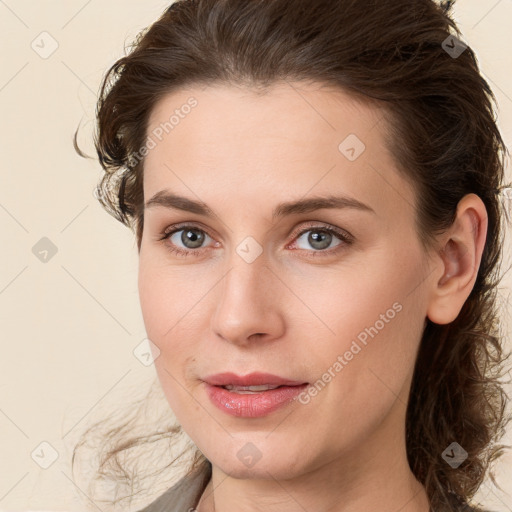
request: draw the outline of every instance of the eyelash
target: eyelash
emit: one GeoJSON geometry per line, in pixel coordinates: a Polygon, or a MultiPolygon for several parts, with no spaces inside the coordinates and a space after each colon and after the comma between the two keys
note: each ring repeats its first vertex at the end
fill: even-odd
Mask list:
{"type": "MultiPolygon", "coordinates": [[[[305,249],[298,249],[309,253],[308,257],[328,256],[343,250],[344,246],[353,244],[353,238],[347,233],[335,228],[326,226],[320,226],[316,224],[312,224],[303,229],[293,234],[294,240],[297,238],[310,231],[325,232],[333,235],[340,239],[341,243],[330,249],[318,250],[313,250],[309,251],[305,249]]],[[[163,242],[169,251],[182,257],[186,257],[191,254],[198,257],[208,248],[204,247],[197,249],[190,249],[186,250],[176,247],[174,244],[166,243],[170,236],[187,228],[190,228],[201,232],[212,238],[206,231],[197,226],[189,224],[179,224],[168,227],[160,235],[158,240],[163,242]]]]}

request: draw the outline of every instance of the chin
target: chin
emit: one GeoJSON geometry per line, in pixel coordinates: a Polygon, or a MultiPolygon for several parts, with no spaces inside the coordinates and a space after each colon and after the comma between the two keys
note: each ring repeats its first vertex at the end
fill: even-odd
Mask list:
{"type": "MultiPolygon", "coordinates": [[[[251,468],[247,467],[235,460],[230,462],[225,462],[217,466],[223,473],[228,474],[232,478],[246,480],[244,479],[261,480],[278,480],[280,481],[295,478],[300,470],[296,469],[291,469],[286,460],[264,462],[261,460],[251,468]]],[[[215,465],[214,461],[211,463],[215,465]]]]}
{"type": "Polygon", "coordinates": [[[221,443],[217,446],[222,446],[222,450],[217,451],[207,450],[211,453],[203,452],[213,465],[217,467],[224,473],[236,479],[256,479],[267,480],[271,479],[284,480],[295,478],[300,474],[308,472],[304,450],[299,445],[295,447],[291,444],[287,446],[281,441],[280,448],[274,446],[268,440],[259,442],[253,436],[242,440],[238,440],[228,445],[221,443]]]}

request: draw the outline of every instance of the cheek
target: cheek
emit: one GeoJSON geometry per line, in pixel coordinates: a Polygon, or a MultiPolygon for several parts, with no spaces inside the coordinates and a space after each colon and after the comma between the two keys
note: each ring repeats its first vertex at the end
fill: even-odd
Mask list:
{"type": "Polygon", "coordinates": [[[181,360],[185,356],[179,346],[184,337],[178,333],[184,324],[179,320],[182,316],[183,301],[177,300],[180,294],[176,287],[176,283],[171,282],[157,266],[151,264],[147,258],[141,257],[139,265],[138,288],[141,311],[147,336],[159,350],[159,356],[154,360],[155,368],[167,396],[175,392],[169,393],[177,384],[171,376],[175,376],[181,360]]]}
{"type": "Polygon", "coordinates": [[[423,273],[420,258],[410,253],[407,258],[387,248],[373,258],[371,262],[363,263],[349,272],[332,273],[318,282],[323,283],[315,288],[312,283],[307,283],[301,293],[309,298],[311,309],[317,312],[323,325],[330,329],[321,331],[327,334],[327,339],[316,339],[324,344],[326,351],[316,352],[316,357],[324,371],[334,365],[340,355],[343,369],[337,364],[338,373],[351,374],[343,386],[349,386],[361,379],[376,378],[370,370],[395,384],[406,376],[414,363],[416,352],[424,323],[425,309],[421,286],[417,286],[423,273]]]}
{"type": "Polygon", "coordinates": [[[186,373],[188,369],[195,366],[201,340],[204,339],[204,328],[206,320],[202,307],[206,301],[204,286],[199,286],[200,279],[194,279],[190,274],[179,269],[172,270],[167,266],[143,256],[140,260],[139,266],[138,285],[140,305],[147,336],[160,349],[160,355],[155,361],[155,366],[164,387],[180,388],[174,377],[182,384],[192,377],[186,373]]]}
{"type": "Polygon", "coordinates": [[[154,361],[155,369],[165,397],[171,409],[181,420],[191,414],[191,406],[189,398],[183,388],[185,380],[185,370],[190,364],[194,364],[194,339],[198,338],[190,332],[184,332],[191,323],[185,312],[192,306],[187,306],[186,301],[178,298],[183,296],[177,281],[170,279],[168,275],[155,265],[151,265],[146,258],[140,257],[138,283],[140,304],[147,337],[158,347],[159,355],[154,361]]]}
{"type": "Polygon", "coordinates": [[[343,405],[335,415],[339,415],[339,421],[349,422],[353,428],[361,427],[365,421],[371,421],[370,417],[365,418],[356,414],[347,419],[346,411],[365,411],[377,422],[400,396],[401,401],[406,402],[409,380],[413,371],[424,322],[424,309],[422,304],[420,287],[411,294],[411,284],[420,274],[420,269],[411,267],[401,267],[401,272],[394,275],[376,274],[373,279],[362,279],[358,288],[354,281],[345,284],[354,291],[349,300],[339,299],[339,314],[335,316],[334,301],[331,307],[331,319],[337,318],[335,325],[336,341],[331,343],[328,358],[322,356],[323,372],[335,375],[332,379],[332,401],[343,405]]]}
{"type": "Polygon", "coordinates": [[[155,341],[174,338],[176,329],[182,329],[184,325],[190,324],[189,316],[193,315],[193,304],[197,300],[196,295],[200,294],[197,281],[191,278],[178,268],[173,270],[157,255],[148,250],[141,252],[139,257],[138,286],[140,305],[148,337],[154,336],[155,341]]]}

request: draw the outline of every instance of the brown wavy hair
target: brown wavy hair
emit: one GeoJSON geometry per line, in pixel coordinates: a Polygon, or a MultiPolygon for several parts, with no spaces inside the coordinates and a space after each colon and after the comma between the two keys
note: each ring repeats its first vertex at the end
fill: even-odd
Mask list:
{"type": "MultiPolygon", "coordinates": [[[[279,81],[308,81],[333,86],[383,106],[386,112],[386,142],[400,172],[415,184],[417,194],[416,217],[418,234],[425,248],[433,247],[434,237],[452,225],[458,203],[466,194],[475,193],[484,201],[488,217],[488,233],[475,285],[456,320],[445,326],[426,321],[417,359],[406,416],[406,445],[409,464],[417,479],[425,486],[433,510],[442,510],[454,497],[462,504],[469,502],[488,474],[498,487],[491,467],[507,447],[498,443],[509,420],[504,382],[506,355],[500,330],[498,292],[505,220],[504,167],[508,152],[497,126],[493,92],[480,73],[475,52],[468,46],[459,56],[450,53],[463,38],[451,15],[451,2],[436,3],[432,0],[313,0],[178,0],[168,7],[155,23],[141,31],[125,56],[116,61],[103,76],[97,107],[97,131],[93,140],[104,173],[96,189],[100,203],[112,215],[135,232],[139,251],[144,226],[142,181],[145,158],[137,158],[146,143],[148,120],[155,104],[168,93],[190,85],[235,84],[264,89],[279,81]],[[455,440],[469,455],[457,470],[441,458],[444,450],[455,440]]],[[[178,424],[147,434],[135,434],[130,428],[142,409],[105,434],[98,474],[132,486],[143,474],[130,474],[130,451],[161,439],[172,445],[182,430],[178,424]]],[[[209,461],[195,448],[191,470],[209,461]]],[[[73,465],[75,454],[95,425],[88,430],[73,451],[73,465]]],[[[77,143],[75,134],[75,149],[84,157],[77,143]]],[[[162,471],[176,463],[174,458],[162,471]]]]}

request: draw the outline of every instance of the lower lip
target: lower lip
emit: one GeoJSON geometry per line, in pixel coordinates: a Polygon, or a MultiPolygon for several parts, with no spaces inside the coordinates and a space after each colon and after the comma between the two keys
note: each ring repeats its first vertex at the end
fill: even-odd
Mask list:
{"type": "Polygon", "coordinates": [[[303,391],[307,388],[308,384],[296,386],[283,386],[275,389],[249,394],[240,394],[225,389],[219,386],[215,386],[205,383],[206,387],[206,391],[210,399],[216,407],[230,415],[238,417],[254,418],[264,416],[293,400],[303,391]]]}

